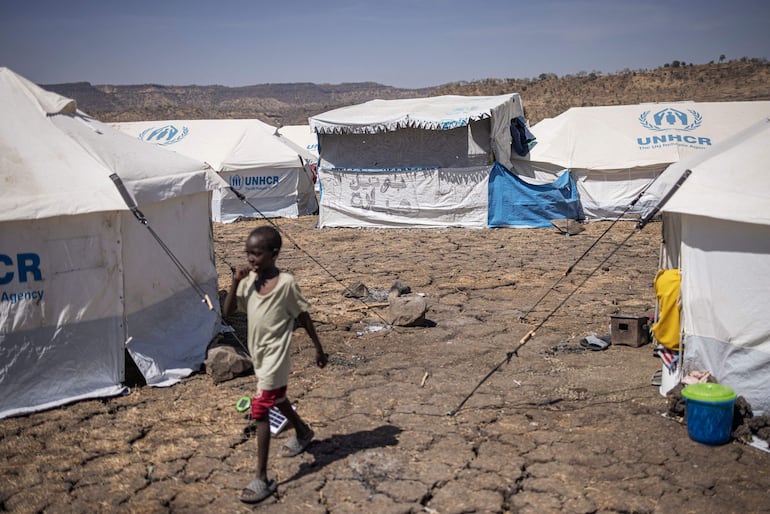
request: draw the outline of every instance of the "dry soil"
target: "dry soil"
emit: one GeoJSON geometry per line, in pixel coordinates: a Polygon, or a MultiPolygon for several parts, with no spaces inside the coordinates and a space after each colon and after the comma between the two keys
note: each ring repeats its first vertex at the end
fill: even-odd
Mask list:
{"type": "MultiPolygon", "coordinates": [[[[234,403],[255,388],[253,375],[216,384],[203,372],[169,388],[134,387],[128,396],[84,402],[45,412],[0,421],[0,511],[25,512],[381,512],[385,513],[550,512],[770,512],[770,455],[737,442],[713,447],[690,440],[685,425],[663,416],[667,404],[650,378],[661,367],[650,346],[613,345],[605,351],[585,351],[578,343],[586,335],[608,336],[612,314],[643,316],[654,312],[653,279],[658,259],[661,226],[653,224],[639,232],[629,223],[591,223],[582,234],[568,237],[550,229],[315,229],[316,217],[275,220],[285,235],[278,266],[293,273],[312,305],[312,314],[331,363],[323,371],[312,365],[313,348],[302,329],[295,331],[290,398],[318,435],[306,453],[289,460],[277,456],[287,432],[273,440],[269,474],[279,482],[278,494],[253,507],[239,503],[239,492],[255,472],[256,440],[234,403]],[[397,279],[429,302],[426,327],[381,329],[386,308],[344,297],[345,287],[361,281],[373,292],[387,291],[397,279]],[[501,364],[455,414],[449,415],[497,365],[501,364]],[[507,360],[522,338],[539,325],[534,337],[507,360]],[[599,239],[568,276],[564,272],[599,239]]],[[[244,236],[264,220],[214,226],[220,290],[228,286],[231,265],[242,261],[244,236]]],[[[245,340],[242,317],[229,319],[245,340]]]]}

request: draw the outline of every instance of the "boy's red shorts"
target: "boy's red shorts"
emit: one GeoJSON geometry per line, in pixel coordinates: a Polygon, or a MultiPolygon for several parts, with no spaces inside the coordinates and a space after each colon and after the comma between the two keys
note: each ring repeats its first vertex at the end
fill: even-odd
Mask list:
{"type": "Polygon", "coordinates": [[[272,390],[258,390],[256,395],[252,398],[251,405],[251,419],[256,420],[266,419],[269,409],[286,399],[286,395],[287,387],[285,386],[280,388],[272,390]]]}

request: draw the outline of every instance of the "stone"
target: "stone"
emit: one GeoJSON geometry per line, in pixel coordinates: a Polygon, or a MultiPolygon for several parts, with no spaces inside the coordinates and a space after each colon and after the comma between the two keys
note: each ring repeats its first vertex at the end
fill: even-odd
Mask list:
{"type": "Polygon", "coordinates": [[[388,323],[397,326],[421,326],[425,324],[425,315],[427,311],[427,303],[424,297],[417,295],[412,295],[398,296],[393,293],[393,289],[388,299],[389,302],[388,323]]]}
{"type": "Polygon", "coordinates": [[[575,235],[582,232],[586,229],[581,222],[571,219],[558,219],[556,220],[551,220],[551,224],[560,232],[567,235],[575,235]]]}
{"type": "Polygon", "coordinates": [[[206,373],[210,375],[215,384],[230,380],[237,377],[246,375],[253,372],[253,364],[250,358],[246,355],[232,347],[228,346],[217,346],[209,349],[205,364],[206,373]]]}

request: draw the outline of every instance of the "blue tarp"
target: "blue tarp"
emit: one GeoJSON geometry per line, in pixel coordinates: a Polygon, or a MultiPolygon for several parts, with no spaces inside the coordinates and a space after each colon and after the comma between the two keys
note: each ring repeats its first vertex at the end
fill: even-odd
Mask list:
{"type": "Polygon", "coordinates": [[[516,176],[499,163],[495,163],[490,174],[488,194],[488,227],[551,227],[550,221],[557,219],[583,219],[582,210],[575,182],[568,170],[563,171],[554,182],[545,184],[530,184],[516,176]]]}

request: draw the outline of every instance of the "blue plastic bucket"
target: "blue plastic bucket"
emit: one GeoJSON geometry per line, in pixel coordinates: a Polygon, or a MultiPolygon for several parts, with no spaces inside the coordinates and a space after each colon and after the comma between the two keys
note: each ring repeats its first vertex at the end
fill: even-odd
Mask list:
{"type": "Polygon", "coordinates": [[[685,399],[688,434],[692,440],[709,445],[720,445],[729,442],[731,438],[734,406],[736,394],[731,388],[720,384],[705,383],[687,385],[682,391],[682,395],[685,399]]]}

